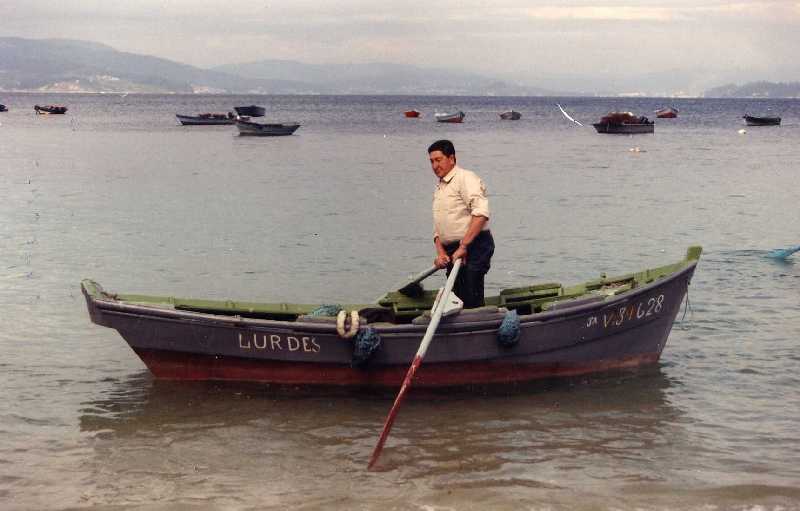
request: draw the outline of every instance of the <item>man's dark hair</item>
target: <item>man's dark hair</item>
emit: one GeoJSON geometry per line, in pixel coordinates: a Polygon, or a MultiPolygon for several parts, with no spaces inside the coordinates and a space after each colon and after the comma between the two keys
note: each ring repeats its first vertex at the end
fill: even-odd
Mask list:
{"type": "Polygon", "coordinates": [[[455,149],[453,144],[451,141],[442,139],[444,140],[439,140],[430,145],[428,149],[429,154],[435,151],[440,151],[447,157],[455,155],[455,149]]]}

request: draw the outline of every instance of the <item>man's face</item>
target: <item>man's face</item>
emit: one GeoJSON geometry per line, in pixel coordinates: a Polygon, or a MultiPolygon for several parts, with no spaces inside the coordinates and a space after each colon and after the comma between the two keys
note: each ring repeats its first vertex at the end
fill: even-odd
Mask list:
{"type": "Polygon", "coordinates": [[[452,170],[456,163],[455,155],[447,156],[440,151],[437,150],[430,153],[429,154],[432,169],[435,175],[441,179],[443,178],[452,170]]]}

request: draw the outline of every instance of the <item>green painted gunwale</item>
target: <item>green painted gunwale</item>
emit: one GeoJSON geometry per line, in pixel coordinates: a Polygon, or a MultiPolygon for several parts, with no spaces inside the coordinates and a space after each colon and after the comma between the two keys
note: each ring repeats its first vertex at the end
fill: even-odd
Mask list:
{"type": "MultiPolygon", "coordinates": [[[[521,314],[527,314],[546,311],[555,303],[598,295],[609,297],[618,295],[668,276],[699,260],[702,250],[701,246],[690,246],[683,261],[633,273],[610,277],[602,277],[579,284],[566,287],[554,282],[504,289],[498,295],[486,297],[486,306],[496,306],[516,310],[521,314]]],[[[132,304],[221,315],[248,317],[285,321],[292,321],[317,309],[322,304],[267,303],[224,300],[208,300],[134,294],[115,294],[105,292],[100,285],[88,278],[81,282],[88,295],[97,300],[111,300],[132,304]]],[[[379,299],[377,303],[359,304],[340,304],[343,309],[350,310],[387,312],[398,323],[405,323],[429,310],[432,306],[437,290],[426,290],[422,297],[412,298],[393,290],[379,299]]]]}

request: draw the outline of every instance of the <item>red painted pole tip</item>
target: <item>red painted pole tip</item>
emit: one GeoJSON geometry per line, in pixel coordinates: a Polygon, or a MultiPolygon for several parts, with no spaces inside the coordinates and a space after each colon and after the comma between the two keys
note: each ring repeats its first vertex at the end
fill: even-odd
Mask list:
{"type": "Polygon", "coordinates": [[[400,406],[406,394],[415,373],[422,361],[422,357],[416,356],[405,377],[400,390],[388,415],[386,420],[378,442],[373,451],[367,469],[371,470],[377,462],[382,452],[383,448],[393,424],[400,406]]]}

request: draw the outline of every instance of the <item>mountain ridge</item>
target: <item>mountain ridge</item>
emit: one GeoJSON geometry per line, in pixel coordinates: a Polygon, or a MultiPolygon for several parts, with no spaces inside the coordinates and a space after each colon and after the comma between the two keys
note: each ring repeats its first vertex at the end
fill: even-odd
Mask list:
{"type": "Polygon", "coordinates": [[[12,91],[202,93],[315,94],[437,94],[460,95],[558,95],[562,93],[454,70],[434,70],[405,65],[384,63],[344,65],[306,64],[294,61],[263,61],[260,67],[253,63],[225,65],[210,69],[204,69],[162,58],[119,51],[107,45],[90,41],[63,39],[29,39],[3,36],[0,40],[0,90],[12,91]],[[265,68],[278,62],[290,62],[295,70],[282,76],[264,76],[265,68]]]}

